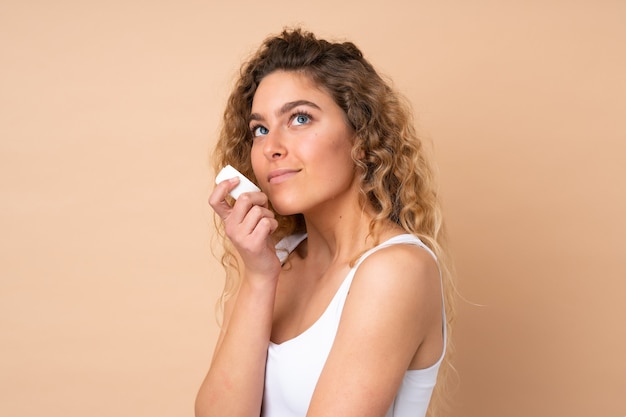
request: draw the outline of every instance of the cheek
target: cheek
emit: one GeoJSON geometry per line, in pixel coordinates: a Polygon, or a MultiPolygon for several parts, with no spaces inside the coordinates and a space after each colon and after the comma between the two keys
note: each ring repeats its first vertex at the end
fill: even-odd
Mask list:
{"type": "Polygon", "coordinates": [[[259,171],[260,169],[263,156],[262,149],[258,146],[253,145],[251,148],[250,153],[250,159],[252,168],[256,176],[258,177],[259,171]]]}
{"type": "Polygon", "coordinates": [[[355,169],[355,165],[351,155],[351,144],[344,138],[335,138],[329,145],[326,152],[318,155],[318,160],[319,166],[323,166],[322,171],[325,178],[331,183],[342,183],[346,181],[351,181],[354,175],[355,169]]]}
{"type": "Polygon", "coordinates": [[[352,143],[346,135],[342,135],[335,138],[334,139],[331,144],[331,151],[333,154],[335,160],[341,160],[344,164],[353,165],[352,154],[352,143]]]}

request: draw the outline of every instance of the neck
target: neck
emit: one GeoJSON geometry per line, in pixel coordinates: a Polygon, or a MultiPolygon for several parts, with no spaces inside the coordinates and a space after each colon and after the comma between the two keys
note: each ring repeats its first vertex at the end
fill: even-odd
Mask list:
{"type": "Polygon", "coordinates": [[[347,213],[336,213],[333,217],[325,219],[324,221],[318,221],[305,217],[307,232],[308,236],[307,243],[307,257],[315,262],[342,262],[350,259],[366,248],[370,239],[368,236],[371,217],[362,212],[356,213],[347,213]]]}
{"type": "MultiPolygon", "coordinates": [[[[342,196],[331,200],[303,214],[306,226],[307,234],[306,252],[303,257],[311,268],[324,268],[332,264],[352,262],[356,256],[375,245],[374,237],[369,234],[370,223],[374,217],[374,213],[371,207],[360,204],[358,189],[355,182],[352,192],[346,193],[342,196]]],[[[383,238],[401,232],[400,228],[389,221],[377,238],[383,238]]]]}

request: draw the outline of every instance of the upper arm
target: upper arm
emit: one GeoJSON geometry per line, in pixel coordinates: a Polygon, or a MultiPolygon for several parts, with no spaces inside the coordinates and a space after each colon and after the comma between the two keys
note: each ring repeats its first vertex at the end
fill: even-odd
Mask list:
{"type": "Polygon", "coordinates": [[[308,416],[384,416],[397,392],[405,372],[428,331],[441,322],[441,298],[439,272],[436,263],[429,253],[415,245],[396,245],[380,250],[368,257],[357,270],[350,288],[334,343],[315,390],[308,416]]]}

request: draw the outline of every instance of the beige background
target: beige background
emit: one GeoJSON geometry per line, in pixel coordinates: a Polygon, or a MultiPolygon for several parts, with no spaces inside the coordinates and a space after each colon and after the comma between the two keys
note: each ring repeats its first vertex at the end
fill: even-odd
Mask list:
{"type": "Polygon", "coordinates": [[[424,136],[433,140],[463,297],[455,333],[459,379],[452,417],[551,416],[626,416],[626,263],[624,249],[626,198],[626,1],[393,1],[377,2],[322,0],[315,2],[243,1],[1,1],[0,12],[0,416],[191,416],[195,392],[205,372],[217,332],[213,311],[223,274],[210,253],[212,222],[206,200],[212,184],[207,160],[231,80],[244,57],[268,34],[298,22],[322,35],[350,39],[412,100],[424,136]]]}

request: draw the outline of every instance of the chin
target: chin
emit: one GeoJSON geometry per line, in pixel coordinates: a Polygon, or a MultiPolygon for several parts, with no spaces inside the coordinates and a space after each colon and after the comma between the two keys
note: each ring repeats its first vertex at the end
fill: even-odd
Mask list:
{"type": "Polygon", "coordinates": [[[294,210],[293,210],[286,208],[272,206],[275,212],[280,215],[283,216],[288,216],[298,214],[302,212],[294,210]]]}
{"type": "Polygon", "coordinates": [[[276,213],[282,216],[286,216],[298,214],[302,213],[302,207],[294,201],[287,201],[283,200],[279,201],[275,201],[271,200],[272,207],[276,213]]]}

